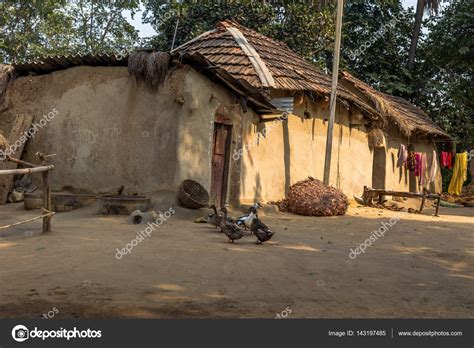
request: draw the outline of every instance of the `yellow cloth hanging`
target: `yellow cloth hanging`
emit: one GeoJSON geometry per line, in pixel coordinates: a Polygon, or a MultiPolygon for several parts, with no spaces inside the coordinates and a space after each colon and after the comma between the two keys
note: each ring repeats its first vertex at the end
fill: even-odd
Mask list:
{"type": "Polygon", "coordinates": [[[468,153],[466,152],[456,154],[455,158],[455,162],[454,166],[453,173],[448,189],[448,193],[457,195],[461,194],[463,184],[467,179],[467,163],[468,153]]]}

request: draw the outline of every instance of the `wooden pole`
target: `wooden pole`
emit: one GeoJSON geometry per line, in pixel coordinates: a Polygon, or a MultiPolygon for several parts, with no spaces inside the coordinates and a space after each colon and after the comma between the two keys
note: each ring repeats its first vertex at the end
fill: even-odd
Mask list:
{"type": "Polygon", "coordinates": [[[420,215],[422,213],[425,203],[427,191],[425,187],[423,187],[422,190],[422,199],[419,211],[420,215]]]}
{"type": "Polygon", "coordinates": [[[441,195],[439,195],[438,199],[437,197],[437,202],[435,216],[439,217],[437,216],[439,216],[438,211],[439,213],[439,208],[441,199],[441,195]]]}
{"type": "Polygon", "coordinates": [[[50,212],[40,216],[23,221],[18,222],[3,226],[0,226],[0,230],[5,229],[23,224],[35,221],[36,220],[44,218],[46,216],[51,216],[55,214],[55,212],[50,212]]]}
{"type": "Polygon", "coordinates": [[[33,168],[14,169],[6,170],[0,170],[0,175],[22,174],[27,174],[37,172],[46,172],[55,168],[52,164],[48,166],[41,166],[33,168]]]}
{"type": "Polygon", "coordinates": [[[334,55],[332,73],[332,81],[330,105],[330,114],[327,133],[325,162],[323,182],[327,185],[329,185],[330,179],[330,169],[332,152],[333,134],[337,100],[337,91],[338,77],[339,63],[341,39],[342,18],[343,12],[343,0],[338,0],[337,3],[336,28],[335,39],[334,55]]]}
{"type": "MultiPolygon", "coordinates": [[[[49,171],[47,171],[42,173],[43,183],[43,209],[47,210],[48,212],[52,212],[51,205],[51,194],[49,182],[49,171]]],[[[51,230],[51,221],[52,215],[47,215],[49,216],[44,216],[43,221],[43,228],[42,232],[44,233],[52,231],[51,230]]]]}
{"type": "Polygon", "coordinates": [[[7,159],[9,161],[15,163],[20,164],[26,167],[33,168],[37,167],[39,166],[25,161],[24,161],[14,158],[8,156],[7,159]]]}

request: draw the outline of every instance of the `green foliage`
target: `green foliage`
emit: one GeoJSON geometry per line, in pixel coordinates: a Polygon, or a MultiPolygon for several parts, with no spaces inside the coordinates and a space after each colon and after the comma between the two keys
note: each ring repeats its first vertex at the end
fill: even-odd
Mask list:
{"type": "Polygon", "coordinates": [[[35,0],[31,1],[25,0],[7,0],[0,3],[0,27],[2,28],[0,40],[0,59],[4,62],[11,61],[11,62],[41,54],[46,53],[50,47],[55,46],[55,51],[59,52],[67,46],[66,38],[60,33],[72,33],[72,26],[70,21],[64,13],[63,8],[67,2],[66,0],[49,0],[41,1],[35,0]]]}
{"type": "Polygon", "coordinates": [[[403,9],[400,3],[388,4],[381,4],[380,1],[371,0],[367,1],[350,1],[346,3],[344,19],[342,56],[341,69],[347,69],[363,80],[377,89],[387,93],[405,97],[410,96],[413,92],[411,85],[411,73],[405,68],[413,20],[412,22],[413,12],[403,9]]]}
{"type": "Polygon", "coordinates": [[[124,47],[133,46],[139,39],[137,30],[124,18],[123,11],[127,10],[134,14],[139,7],[140,3],[138,0],[127,0],[103,1],[95,0],[77,0],[69,7],[67,12],[69,16],[74,19],[74,24],[75,34],[72,38],[72,45],[75,50],[94,53],[99,52],[114,52],[124,47]]]}
{"type": "Polygon", "coordinates": [[[474,95],[472,87],[473,83],[474,57],[474,15],[472,11],[472,1],[456,1],[449,5],[445,11],[428,23],[429,33],[420,46],[419,61],[416,72],[423,84],[418,86],[417,101],[428,111],[435,121],[458,140],[457,150],[463,150],[474,145],[474,95]]]}
{"type": "Polygon", "coordinates": [[[0,39],[0,62],[13,62],[31,59],[46,55],[73,54],[81,52],[115,51],[120,48],[130,46],[138,41],[138,31],[124,18],[123,11],[128,10],[133,15],[139,7],[139,0],[110,1],[84,0],[71,1],[63,0],[5,0],[0,3],[0,25],[2,29],[0,39]]]}
{"type": "Polygon", "coordinates": [[[156,48],[170,51],[177,19],[179,18],[179,24],[174,48],[206,31],[214,29],[217,23],[225,19],[232,19],[263,34],[285,42],[292,49],[309,60],[321,66],[325,65],[325,52],[333,46],[334,21],[334,13],[335,7],[333,1],[308,3],[296,2],[220,1],[189,1],[164,3],[146,0],[145,5],[144,22],[151,24],[158,34],[152,41],[156,48]]]}

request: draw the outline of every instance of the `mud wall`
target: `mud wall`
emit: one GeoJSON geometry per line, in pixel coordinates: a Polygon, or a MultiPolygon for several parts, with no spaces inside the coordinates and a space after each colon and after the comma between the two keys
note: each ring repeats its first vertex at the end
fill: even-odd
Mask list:
{"type": "MultiPolygon", "coordinates": [[[[397,127],[391,125],[386,132],[386,173],[385,188],[389,190],[403,191],[422,192],[422,187],[419,183],[419,178],[415,177],[412,173],[407,170],[405,166],[399,167],[396,166],[398,149],[400,142],[413,151],[427,154],[427,170],[430,170],[433,158],[433,150],[437,150],[434,144],[428,140],[414,137],[410,138],[406,137],[397,127]]],[[[438,164],[435,181],[424,185],[430,192],[437,193],[442,191],[442,179],[441,175],[439,153],[436,151],[438,164]]]]}
{"type": "MultiPolygon", "coordinates": [[[[242,130],[242,109],[237,99],[223,87],[214,83],[188,66],[185,66],[172,72],[158,92],[152,92],[129,76],[126,68],[112,67],[77,67],[40,76],[19,78],[9,90],[0,118],[6,125],[17,113],[33,113],[36,124],[49,112],[56,110],[57,114],[28,141],[22,156],[24,160],[37,162],[35,152],[56,153],[52,160],[55,167],[52,177],[53,190],[72,189],[77,192],[109,193],[117,191],[121,184],[125,186],[125,193],[148,193],[163,190],[175,191],[184,178],[196,180],[210,190],[214,123],[216,116],[223,117],[232,123],[232,152],[241,146],[242,130]]],[[[236,162],[232,161],[229,169],[228,192],[231,202],[238,203],[239,196],[240,168],[236,162]]],[[[250,108],[245,115],[251,118],[257,117],[250,108]]]]}
{"type": "MultiPolygon", "coordinates": [[[[133,80],[123,67],[77,67],[46,75],[21,77],[14,82],[8,91],[0,115],[2,122],[12,119],[19,113],[33,113],[37,124],[54,109],[57,113],[27,142],[23,159],[34,162],[36,151],[58,154],[51,160],[55,166],[52,181],[54,191],[72,187],[76,191],[100,193],[114,193],[121,185],[125,186],[125,193],[148,193],[160,190],[175,190],[184,179],[194,179],[210,190],[214,123],[217,117],[222,117],[232,124],[228,187],[229,202],[234,204],[258,201],[266,202],[283,198],[289,186],[310,176],[322,180],[329,112],[327,102],[315,102],[305,98],[297,105],[287,120],[277,120],[263,123],[251,108],[244,113],[238,99],[227,90],[189,67],[184,67],[173,72],[157,92],[153,92],[133,80]]],[[[373,151],[369,150],[365,126],[361,122],[354,124],[353,115],[342,106],[338,104],[334,132],[331,171],[331,185],[339,188],[349,196],[362,194],[363,185],[372,186],[373,151]]],[[[385,185],[387,189],[410,190],[408,175],[395,166],[399,134],[393,129],[387,132],[385,185]]],[[[415,151],[432,151],[432,144],[425,142],[414,143],[415,151]]],[[[441,177],[439,173],[434,190],[441,188],[441,177]]]]}
{"type": "Polygon", "coordinates": [[[76,67],[46,75],[22,77],[16,80],[8,91],[5,107],[0,117],[7,119],[16,113],[32,113],[35,117],[34,122],[39,123],[44,115],[54,109],[58,114],[40,129],[36,133],[27,143],[23,157],[27,161],[37,162],[34,154],[38,151],[57,154],[52,159],[55,168],[52,174],[52,185],[54,190],[60,190],[64,188],[97,193],[114,192],[123,184],[127,193],[143,193],[166,188],[173,184],[177,165],[176,147],[177,135],[176,115],[178,108],[166,83],[157,94],[138,84],[129,76],[126,67],[76,67]]]}
{"type": "MultiPolygon", "coordinates": [[[[283,198],[289,186],[310,176],[322,180],[323,178],[325,153],[329,111],[326,103],[315,103],[305,98],[304,101],[295,107],[293,114],[289,116],[287,121],[259,124],[251,123],[247,118],[244,124],[244,136],[243,144],[249,144],[248,151],[244,151],[242,158],[242,171],[241,198],[245,203],[255,200],[266,201],[275,200],[283,198]],[[255,143],[257,135],[266,126],[268,135],[255,143]],[[305,109],[307,113],[310,118],[305,118],[305,109]]],[[[339,188],[351,198],[353,194],[361,195],[364,185],[370,186],[372,175],[372,153],[368,146],[365,125],[350,126],[351,120],[349,113],[342,105],[338,105],[334,130],[330,184],[339,188]]]]}

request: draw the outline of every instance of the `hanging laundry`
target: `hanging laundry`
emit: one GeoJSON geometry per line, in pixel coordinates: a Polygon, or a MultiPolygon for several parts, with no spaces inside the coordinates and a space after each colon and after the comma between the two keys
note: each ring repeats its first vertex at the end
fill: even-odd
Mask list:
{"type": "Polygon", "coordinates": [[[408,153],[406,146],[404,144],[400,144],[398,150],[397,156],[398,158],[397,163],[397,167],[401,167],[407,161],[408,153]]]}
{"type": "Polygon", "coordinates": [[[420,155],[420,166],[419,175],[420,177],[419,182],[420,186],[424,186],[425,185],[427,169],[427,157],[425,153],[421,154],[420,155]]]}
{"type": "Polygon", "coordinates": [[[414,174],[416,177],[420,176],[421,168],[421,154],[419,153],[415,153],[415,163],[414,174]]]}
{"type": "Polygon", "coordinates": [[[457,195],[461,194],[463,184],[467,179],[467,172],[468,154],[466,150],[465,152],[456,154],[455,161],[452,178],[448,188],[448,193],[457,195]]]}
{"type": "Polygon", "coordinates": [[[452,153],[443,151],[441,154],[441,158],[442,160],[441,162],[443,167],[446,167],[450,169],[452,168],[452,153]]]}
{"type": "Polygon", "coordinates": [[[414,172],[415,171],[416,163],[415,153],[413,151],[409,151],[406,163],[406,169],[410,171],[410,172],[414,172]]]}
{"type": "Polygon", "coordinates": [[[428,178],[428,183],[431,183],[435,181],[438,168],[438,163],[437,154],[435,150],[433,150],[433,155],[430,170],[428,178]]]}

